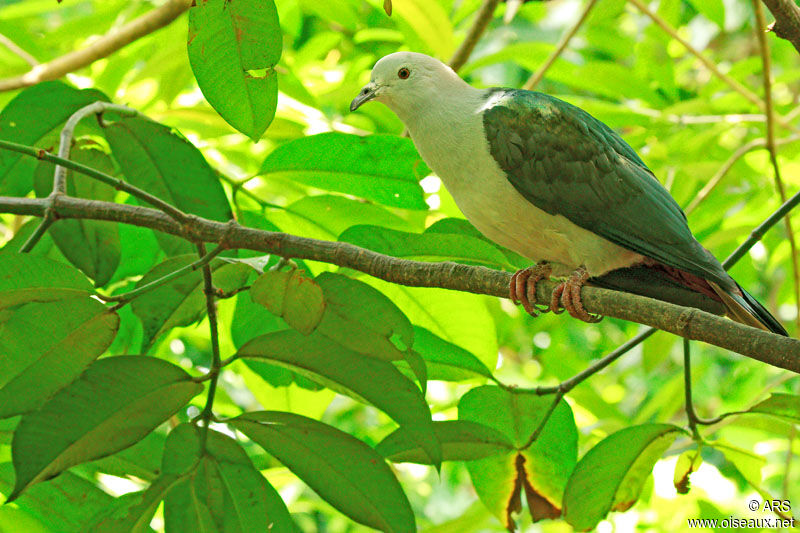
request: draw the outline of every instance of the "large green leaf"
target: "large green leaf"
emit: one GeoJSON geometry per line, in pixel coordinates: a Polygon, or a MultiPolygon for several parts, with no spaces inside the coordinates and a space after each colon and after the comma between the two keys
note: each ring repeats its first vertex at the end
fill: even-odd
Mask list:
{"type": "Polygon", "coordinates": [[[232,420],[231,425],[248,436],[284,464],[329,503],[355,521],[386,532],[405,532],[416,531],[415,518],[405,494],[388,466],[380,455],[361,441],[326,424],[291,413],[267,411],[246,414],[232,420]]]}
{"type": "Polygon", "coordinates": [[[105,351],[113,340],[119,325],[119,315],[93,299],[84,296],[53,302],[25,304],[0,314],[0,418],[28,412],[39,407],[45,400],[70,382],[82,372],[85,367],[105,351]]]}
{"type": "MultiPolygon", "coordinates": [[[[55,128],[61,125],[77,110],[96,101],[109,101],[104,94],[94,89],[79,90],[59,81],[45,81],[26,89],[16,96],[0,113],[0,139],[11,141],[27,145],[37,144],[55,128]]],[[[16,196],[25,196],[32,188],[32,175],[38,161],[15,152],[0,150],[0,194],[16,196]]]]}
{"type": "MultiPolygon", "coordinates": [[[[95,281],[96,286],[105,286],[112,277],[120,262],[120,237],[117,223],[112,222],[80,219],[64,219],[53,225],[49,231],[55,243],[66,258],[95,281]]],[[[114,200],[116,192],[112,187],[96,180],[75,172],[67,171],[67,192],[70,196],[110,202],[114,200]]],[[[105,153],[88,144],[83,148],[75,146],[71,154],[71,159],[77,162],[109,174],[114,174],[113,163],[105,153]]],[[[43,161],[37,167],[34,177],[34,189],[38,197],[46,197],[51,193],[55,168],[53,164],[43,161]]]]}
{"type": "MultiPolygon", "coordinates": [[[[121,119],[105,128],[105,134],[113,154],[127,180],[132,184],[152,194],[186,212],[219,221],[228,221],[233,217],[226,195],[214,171],[197,148],[169,128],[144,118],[136,117],[121,119]]],[[[156,233],[159,243],[169,256],[193,250],[190,245],[177,237],[156,233]]]]}
{"type": "Polygon", "coordinates": [[[441,463],[441,447],[434,433],[429,407],[418,389],[389,362],[360,354],[336,343],[317,333],[305,336],[293,330],[283,330],[258,337],[248,342],[238,352],[239,357],[260,359],[282,364],[294,370],[312,373],[315,379],[320,379],[324,384],[348,391],[373,404],[407,429],[412,438],[423,448],[435,465],[441,463]]]}
{"type": "MultiPolygon", "coordinates": [[[[64,532],[83,531],[86,524],[94,515],[113,504],[114,499],[94,483],[78,475],[68,471],[63,473],[47,483],[32,486],[22,495],[14,501],[14,505],[37,519],[53,532],[64,532]]],[[[10,495],[14,482],[14,470],[10,462],[0,463],[0,492],[10,495]]],[[[5,505],[0,508],[13,508],[13,506],[5,505]]],[[[7,524],[3,523],[4,533],[7,524]]],[[[23,529],[23,533],[29,533],[23,529]]]]}
{"type": "Polygon", "coordinates": [[[387,360],[396,360],[405,358],[404,353],[414,344],[414,334],[411,324],[402,312],[385,296],[376,289],[364,283],[342,275],[327,272],[319,275],[315,280],[322,289],[325,299],[325,310],[318,328],[319,332],[346,347],[361,353],[387,360]]]}
{"type": "Polygon", "coordinates": [[[186,480],[170,490],[165,499],[165,526],[168,531],[193,533],[202,530],[202,526],[209,523],[218,531],[264,531],[286,533],[294,531],[293,523],[286,507],[276,490],[264,478],[238,443],[231,438],[216,431],[208,430],[206,436],[201,435],[204,430],[188,424],[183,424],[172,430],[165,444],[163,460],[163,470],[165,476],[182,476],[186,480]]]}
{"type": "Polygon", "coordinates": [[[800,423],[800,396],[783,393],[772,393],[769,398],[751,407],[746,412],[766,414],[782,418],[794,423],[800,423]]]}
{"type": "Polygon", "coordinates": [[[136,533],[151,532],[149,525],[153,515],[159,503],[181,480],[180,476],[172,475],[165,475],[160,477],[145,490],[126,494],[118,498],[114,504],[102,510],[95,516],[86,530],[91,533],[112,533],[125,532],[136,533]]]}
{"type": "Polygon", "coordinates": [[[414,326],[414,349],[424,360],[428,369],[428,379],[434,380],[457,381],[479,378],[491,378],[491,371],[478,358],[466,350],[437,336],[425,328],[414,326]]]}
{"type": "Polygon", "coordinates": [[[255,141],[259,139],[273,119],[277,103],[278,83],[274,67],[280,59],[282,48],[282,37],[276,8],[273,0],[199,0],[189,11],[188,54],[191,66],[200,88],[207,100],[228,123],[255,141]]]}
{"type": "Polygon", "coordinates": [[[459,402],[459,420],[468,420],[491,427],[508,437],[519,451],[469,462],[467,467],[478,495],[491,511],[507,525],[513,524],[512,513],[520,510],[516,503],[524,490],[533,519],[552,518],[560,515],[564,488],[577,461],[577,431],[571,410],[564,400],[558,403],[537,439],[525,449],[532,434],[552,405],[552,397],[542,396],[527,392],[519,392],[494,386],[481,386],[468,391],[459,402]]]}
{"type": "Polygon", "coordinates": [[[647,424],[625,428],[607,437],[593,448],[580,460],[568,482],[564,494],[564,511],[566,521],[578,530],[591,530],[612,510],[627,510],[637,501],[643,485],[657,461],[679,434],[684,432],[681,428],[667,424],[647,424]]]}
{"type": "Polygon", "coordinates": [[[287,231],[307,237],[329,240],[336,240],[341,233],[351,226],[359,224],[368,224],[397,229],[407,229],[411,222],[404,219],[382,206],[336,195],[323,194],[312,196],[306,196],[278,211],[270,213],[270,220],[287,231]]]}
{"type": "MultiPolygon", "coordinates": [[[[172,281],[143,294],[132,302],[133,311],[142,321],[144,329],[144,345],[146,350],[152,346],[156,339],[172,328],[189,325],[203,317],[206,311],[206,300],[203,290],[202,271],[194,270],[188,272],[172,281]]],[[[215,288],[225,291],[230,291],[241,287],[245,284],[251,268],[243,263],[230,263],[217,259],[210,263],[215,288]]],[[[141,287],[197,260],[197,255],[187,254],[170,258],[151,269],[135,286],[141,287]]]]}
{"type": "MultiPolygon", "coordinates": [[[[515,450],[512,442],[502,433],[486,425],[465,420],[446,421],[434,422],[434,430],[442,446],[443,461],[465,461],[478,459],[515,450]]],[[[408,462],[424,464],[430,464],[430,461],[422,449],[407,435],[407,431],[403,428],[399,428],[388,436],[376,446],[376,451],[393,462],[408,462]]]]}
{"type": "Polygon", "coordinates": [[[77,380],[56,394],[38,410],[23,416],[15,433],[12,443],[13,462],[16,474],[16,482],[9,501],[14,499],[29,486],[54,476],[71,466],[112,454],[135,443],[176,412],[204,388],[201,384],[194,382],[184,370],[163,360],[142,356],[120,356],[101,359],[92,363],[77,380]]]}
{"type": "Polygon", "coordinates": [[[531,265],[532,261],[511,250],[497,244],[486,237],[466,219],[456,218],[445,218],[437,221],[425,229],[425,233],[435,233],[448,234],[467,235],[484,241],[501,251],[507,260],[508,264],[516,268],[525,268],[531,265]]]}
{"type": "Polygon", "coordinates": [[[384,135],[373,135],[365,137],[335,132],[330,132],[294,140],[280,146],[266,157],[259,172],[268,178],[272,175],[289,178],[314,187],[351,194],[375,201],[390,206],[424,210],[428,208],[418,181],[429,173],[409,139],[384,135]]]}
{"type": "Polygon", "coordinates": [[[390,256],[421,261],[456,261],[471,264],[477,264],[499,269],[514,268],[509,263],[506,257],[496,246],[478,238],[466,235],[448,234],[433,232],[428,232],[421,234],[411,233],[373,226],[359,225],[350,228],[340,235],[340,240],[390,256]]]}
{"type": "Polygon", "coordinates": [[[250,294],[253,301],[263,306],[275,315],[283,318],[290,326],[304,334],[309,334],[317,328],[326,308],[322,290],[318,284],[295,269],[291,271],[266,271],[251,285],[250,294]]]}
{"type": "Polygon", "coordinates": [[[92,290],[92,286],[88,279],[79,271],[65,264],[35,255],[13,253],[0,255],[0,310],[27,302],[47,302],[80,296],[88,296],[92,290]]]}

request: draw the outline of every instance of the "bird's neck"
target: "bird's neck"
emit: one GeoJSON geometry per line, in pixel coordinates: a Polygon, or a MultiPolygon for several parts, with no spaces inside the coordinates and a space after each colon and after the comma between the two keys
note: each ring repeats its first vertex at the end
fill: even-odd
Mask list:
{"type": "Polygon", "coordinates": [[[482,123],[481,113],[485,100],[485,91],[476,89],[464,83],[461,87],[456,86],[439,92],[434,96],[421,100],[418,106],[397,113],[406,126],[420,154],[429,166],[439,175],[444,177],[451,173],[445,165],[469,155],[473,138],[483,138],[481,133],[482,123]]]}

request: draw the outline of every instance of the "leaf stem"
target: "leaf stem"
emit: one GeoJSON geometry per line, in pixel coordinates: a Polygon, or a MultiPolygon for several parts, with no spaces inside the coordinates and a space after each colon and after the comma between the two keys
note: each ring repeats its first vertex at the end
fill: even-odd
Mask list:
{"type": "MultiPolygon", "coordinates": [[[[204,287],[209,324],[212,355],[211,367],[209,372],[210,376],[209,388],[205,407],[197,417],[205,422],[202,427],[201,450],[204,451],[206,447],[208,427],[213,416],[213,405],[222,363],[220,354],[218,326],[215,297],[215,293],[210,266],[206,263],[202,268],[204,287]]],[[[196,246],[198,254],[202,260],[208,257],[204,243],[198,242],[196,246]]]]}
{"type": "Polygon", "coordinates": [[[180,223],[186,223],[190,217],[179,209],[149,193],[124,181],[82,164],[51,154],[45,150],[0,139],[0,149],[4,149],[53,163],[77,172],[121,190],[155,207],[180,223]]]}
{"type": "Polygon", "coordinates": [[[217,246],[214,250],[204,255],[199,259],[147,284],[122,294],[114,296],[107,296],[96,293],[96,296],[107,302],[120,302],[111,309],[117,310],[136,298],[147,292],[162,286],[192,271],[202,268],[206,268],[213,259],[226,249],[224,246],[217,246]]]}

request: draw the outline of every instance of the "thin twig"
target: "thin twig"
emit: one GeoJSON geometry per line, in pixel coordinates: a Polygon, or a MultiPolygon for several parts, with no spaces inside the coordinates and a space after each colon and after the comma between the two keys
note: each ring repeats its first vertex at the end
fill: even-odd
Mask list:
{"type": "Polygon", "coordinates": [[[685,406],[688,421],[693,437],[696,441],[703,441],[697,428],[698,425],[712,425],[723,419],[720,416],[713,419],[703,419],[698,416],[695,411],[692,396],[691,362],[690,341],[687,339],[683,339],[684,370],[685,406]]]}
{"type": "MultiPolygon", "coordinates": [[[[212,359],[209,374],[211,375],[206,403],[203,410],[198,417],[205,422],[202,427],[201,450],[205,450],[208,429],[213,413],[213,405],[221,367],[221,363],[215,294],[210,266],[206,263],[202,268],[204,285],[204,291],[206,298],[208,320],[209,320],[212,359]]],[[[198,255],[202,258],[208,257],[204,243],[198,241],[197,246],[198,255]]]]}
{"type": "MultiPolygon", "coordinates": [[[[766,143],[774,173],[774,180],[782,203],[787,201],[787,197],[778,162],[774,130],[774,107],[772,95],[771,60],[769,48],[765,34],[761,28],[766,26],[765,16],[761,0],[753,0],[757,24],[756,32],[762,57],[762,66],[764,89],[764,99],[766,107],[766,143]]],[[[790,247],[793,271],[794,291],[796,306],[796,330],[800,332],[800,265],[798,261],[797,247],[790,216],[788,213],[784,220],[790,247]]]]}
{"type": "Polygon", "coordinates": [[[543,387],[537,387],[531,391],[538,395],[555,394],[553,401],[537,427],[533,432],[523,448],[529,447],[538,437],[541,433],[560,400],[571,390],[580,383],[602,370],[649,337],[658,330],[651,328],[647,328],[625,343],[577,374],[555,386],[543,387]]]}
{"type": "Polygon", "coordinates": [[[39,65],[39,62],[30,54],[6,36],[0,33],[0,44],[1,44],[14,54],[33,67],[39,65]]]}
{"type": "Polygon", "coordinates": [[[217,246],[216,248],[196,261],[187,265],[149,283],[125,293],[114,296],[105,296],[98,293],[95,295],[107,302],[119,302],[112,309],[117,310],[136,298],[143,294],[166,284],[188,273],[205,267],[226,248],[222,246],[217,246]]]}
{"type": "Polygon", "coordinates": [[[19,250],[22,253],[29,253],[44,235],[46,232],[55,221],[54,211],[50,209],[47,210],[43,219],[19,250]]]}
{"type": "MultiPolygon", "coordinates": [[[[74,112],[66,122],[60,133],[60,140],[58,153],[58,157],[63,160],[69,159],[75,129],[80,121],[86,117],[92,115],[99,115],[106,111],[114,111],[128,117],[139,115],[138,111],[123,105],[114,104],[102,101],[98,101],[81,108],[74,112]]],[[[67,168],[59,164],[56,164],[53,186],[53,194],[66,194],[66,186],[67,168]]]]}
{"type": "Polygon", "coordinates": [[[177,208],[155,196],[119,178],[114,177],[82,164],[59,157],[44,150],[0,139],[0,149],[5,149],[42,160],[50,162],[80,173],[89,177],[95,179],[127,193],[147,203],[160,210],[178,222],[183,224],[189,220],[188,215],[177,208]]]}
{"type": "Polygon", "coordinates": [[[588,0],[584,8],[577,21],[562,36],[555,49],[534,74],[523,84],[523,89],[532,90],[537,86],[547,71],[567,47],[571,40],[588,17],[597,0],[588,0]]]}
{"type": "Polygon", "coordinates": [[[800,191],[785,202],[763,222],[752,231],[747,239],[722,262],[724,268],[727,270],[740,260],[750,249],[757,242],[762,238],[764,234],[796,207],[800,202],[800,191]]]}
{"type": "Polygon", "coordinates": [[[484,0],[475,16],[475,20],[469,30],[467,35],[450,60],[448,65],[456,72],[466,63],[492,18],[495,10],[500,0],[484,0]]]}
{"type": "MultiPolygon", "coordinates": [[[[190,224],[179,224],[161,212],[140,206],[98,201],[65,196],[60,198],[55,208],[57,217],[114,221],[141,226],[181,237],[194,242],[225,242],[228,249],[244,248],[293,258],[319,261],[353,269],[393,283],[409,286],[444,288],[507,298],[511,274],[483,267],[448,262],[430,263],[399,259],[346,243],[311,239],[278,232],[271,232],[195,217],[190,224]]],[[[582,299],[587,311],[647,325],[682,336],[716,345],[777,367],[800,373],[800,341],[753,328],[704,311],[622,292],[587,286],[582,290],[582,299]]],[[[0,197],[0,213],[43,216],[48,205],[45,199],[0,197]]],[[[537,284],[536,303],[547,304],[558,281],[546,280],[537,284]]],[[[722,314],[723,308],[708,298],[697,301],[697,305],[722,314]]]]}
{"type": "Polygon", "coordinates": [[[87,66],[95,61],[106,57],[134,41],[157,30],[173,21],[191,6],[192,0],[168,0],[166,3],[117,29],[112,29],[109,33],[94,41],[85,48],[74,51],[46,63],[37,65],[28,72],[20,76],[0,80],[0,91],[8,91],[34,85],[43,81],[57,79],[68,73],[87,66]]]}

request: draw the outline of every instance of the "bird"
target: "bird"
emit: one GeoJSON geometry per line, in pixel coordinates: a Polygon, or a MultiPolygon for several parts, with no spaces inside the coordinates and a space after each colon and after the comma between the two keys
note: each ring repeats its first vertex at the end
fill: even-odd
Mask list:
{"type": "Polygon", "coordinates": [[[396,52],[379,59],[372,69],[369,83],[361,89],[350,105],[351,113],[370,100],[384,104],[401,119],[422,159],[441,180],[468,221],[490,240],[518,253],[535,264],[512,275],[508,296],[533,316],[545,311],[562,312],[559,303],[574,317],[591,323],[603,318],[587,312],[581,300],[581,288],[589,281],[626,269],[639,268],[722,303],[731,320],[788,337],[787,331],[760,303],[729,276],[719,261],[694,238],[684,212],[639,156],[613,129],[575,105],[544,93],[510,88],[474,88],[438,59],[416,52],[396,52]],[[563,279],[553,291],[548,307],[534,305],[536,283],[551,277],[563,279]]]}

